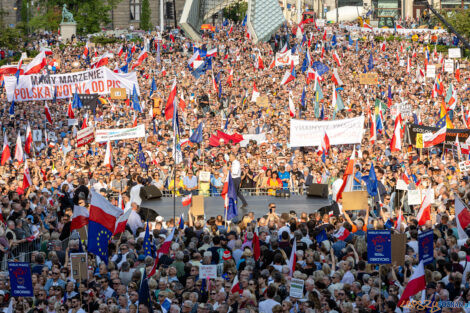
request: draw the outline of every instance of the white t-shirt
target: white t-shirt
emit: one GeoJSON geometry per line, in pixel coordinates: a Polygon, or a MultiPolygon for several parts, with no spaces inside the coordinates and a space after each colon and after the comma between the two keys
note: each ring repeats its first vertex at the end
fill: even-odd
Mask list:
{"type": "Polygon", "coordinates": [[[266,299],[268,300],[261,301],[259,304],[259,312],[262,313],[272,313],[272,308],[277,305],[280,305],[280,303],[272,299],[266,299]]]}

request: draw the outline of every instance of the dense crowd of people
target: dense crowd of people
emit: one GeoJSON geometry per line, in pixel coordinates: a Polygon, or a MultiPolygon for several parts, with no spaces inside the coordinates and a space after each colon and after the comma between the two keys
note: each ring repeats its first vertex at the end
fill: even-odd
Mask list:
{"type": "MultiPolygon", "coordinates": [[[[194,43],[182,34],[164,34],[160,44],[154,34],[145,34],[133,57],[135,61],[140,49],[148,48],[149,56],[136,70],[140,89],[139,101],[144,113],[136,113],[128,101],[106,98],[94,111],[74,110],[77,126],[68,126],[68,99],[47,102],[52,115],[52,124],[45,122],[44,101],[16,102],[13,116],[3,88],[1,95],[1,134],[10,144],[13,159],[0,167],[1,213],[4,224],[0,229],[0,259],[3,272],[0,278],[0,308],[7,312],[189,312],[282,312],[286,313],[329,312],[349,313],[423,311],[418,308],[399,308],[397,303],[418,263],[418,233],[427,229],[434,230],[434,261],[426,266],[426,300],[470,302],[469,256],[470,242],[458,234],[453,202],[457,196],[468,202],[468,174],[458,166],[468,155],[454,153],[453,147],[416,148],[403,139],[400,151],[390,151],[397,111],[393,106],[406,101],[413,109],[402,116],[405,125],[418,124],[434,127],[441,118],[439,114],[445,95],[432,96],[436,80],[423,77],[419,71],[433,63],[446,90],[450,83],[459,95],[452,119],[454,128],[466,130],[469,94],[467,60],[459,58],[460,76],[445,72],[442,61],[447,53],[434,52],[434,34],[428,31],[401,33],[383,43],[382,34],[363,29],[352,30],[332,24],[320,28],[311,23],[302,26],[305,37],[292,35],[292,27],[283,26],[269,42],[252,43],[241,24],[218,26],[218,31],[203,33],[202,42],[194,43]],[[220,215],[180,225],[179,220],[158,218],[150,222],[153,256],[148,256],[143,246],[147,219],[140,214],[140,187],[153,184],[161,190],[179,197],[188,194],[220,195],[230,172],[240,195],[238,218],[225,222],[224,207],[220,207],[220,215]],[[70,253],[86,251],[88,241],[69,229],[75,205],[89,207],[92,190],[100,193],[117,206],[121,196],[125,208],[133,210],[125,232],[112,238],[109,243],[109,260],[99,260],[92,252],[87,255],[87,280],[73,279],[70,253]],[[366,116],[362,144],[332,146],[326,155],[317,147],[291,148],[289,138],[289,93],[295,103],[296,117],[308,120],[327,120],[366,116]],[[242,196],[247,193],[276,195],[278,189],[301,194],[307,186],[317,183],[328,184],[332,205],[330,211],[299,212],[294,206],[290,212],[277,212],[275,203],[267,204],[264,214],[255,214],[242,196]],[[377,266],[367,263],[367,230],[384,228],[406,235],[405,263],[377,266]],[[104,165],[106,146],[93,142],[77,149],[76,132],[86,123],[98,129],[125,128],[135,125],[134,116],[147,129],[145,138],[112,142],[113,167],[104,165]],[[374,165],[378,183],[378,195],[369,199],[369,206],[357,211],[344,211],[337,196],[350,159],[354,159],[354,184],[357,189],[367,189],[363,179],[374,165]],[[31,263],[34,298],[11,297],[6,261],[26,261],[31,263]],[[409,190],[434,190],[431,217],[424,225],[418,225],[417,214],[420,205],[410,205],[397,185],[405,176],[409,190]],[[34,132],[33,148],[27,159],[33,184],[23,190],[23,164],[13,158],[18,134],[24,138],[28,124],[34,132]],[[165,116],[166,101],[176,78],[182,162],[174,166],[174,125],[165,116]],[[286,68],[268,67],[273,58],[285,46],[300,56],[296,79],[286,85],[280,84],[286,68]],[[314,62],[319,61],[331,69],[318,80],[324,99],[315,100],[316,83],[309,83],[301,68],[307,48],[314,62]],[[217,55],[212,58],[212,69],[196,80],[188,63],[195,47],[207,51],[217,47],[217,55]],[[158,256],[157,271],[147,280],[150,302],[142,298],[142,280],[153,270],[157,251],[174,231],[169,253],[158,256]],[[378,74],[378,85],[360,85],[359,76],[367,68],[378,74]],[[199,276],[201,265],[218,265],[217,279],[199,276]],[[383,127],[371,142],[370,117],[380,116],[383,127]],[[235,135],[266,135],[263,140],[243,143],[233,139],[235,135]],[[302,296],[291,295],[291,279],[304,281],[302,296]],[[345,108],[340,110],[331,105],[334,88],[342,96],[345,108]],[[197,144],[188,140],[202,122],[203,140],[197,144]],[[211,172],[209,184],[203,186],[198,180],[200,171],[211,172]],[[254,84],[264,101],[251,101],[254,84]],[[335,85],[331,79],[335,67],[343,85],[335,85]],[[296,256],[293,269],[289,267],[293,246],[296,256]],[[219,78],[220,95],[212,82],[214,76],[219,78]],[[139,155],[139,144],[145,156],[144,165],[139,155]],[[334,51],[341,59],[341,66],[333,59],[334,51]],[[300,105],[304,87],[306,95],[305,105],[300,105]],[[259,66],[258,55],[263,59],[264,69],[259,66]],[[405,220],[397,221],[401,211],[405,220]]],[[[61,74],[90,68],[90,60],[82,57],[84,46],[70,43],[60,50],[54,34],[27,43],[27,50],[51,49],[59,64],[54,70],[61,74]]],[[[88,45],[92,56],[117,51],[122,44],[129,50],[133,43],[88,45]]],[[[107,66],[111,69],[123,67],[126,53],[111,59],[107,66]]],[[[451,34],[439,33],[439,42],[451,42],[451,34]]],[[[464,309],[439,308],[444,312],[459,312],[464,309]]],[[[53,75],[46,67],[43,75],[53,75]]]]}

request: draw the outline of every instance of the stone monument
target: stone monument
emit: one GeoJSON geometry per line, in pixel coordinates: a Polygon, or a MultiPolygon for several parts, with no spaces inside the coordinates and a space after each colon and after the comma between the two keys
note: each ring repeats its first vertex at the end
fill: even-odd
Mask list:
{"type": "Polygon", "coordinates": [[[67,8],[66,4],[63,5],[62,16],[62,20],[60,24],[60,34],[63,42],[64,41],[71,40],[72,36],[76,34],[77,23],[76,22],[73,17],[73,14],[67,10],[67,8]]]}

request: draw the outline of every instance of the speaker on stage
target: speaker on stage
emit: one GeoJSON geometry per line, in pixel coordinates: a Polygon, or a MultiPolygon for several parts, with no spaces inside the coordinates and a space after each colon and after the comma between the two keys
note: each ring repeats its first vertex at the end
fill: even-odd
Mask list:
{"type": "Polygon", "coordinates": [[[313,197],[328,198],[328,185],[326,184],[312,184],[308,187],[307,192],[307,194],[308,196],[313,197]]]}
{"type": "Polygon", "coordinates": [[[141,187],[140,192],[140,196],[142,199],[143,200],[148,200],[152,199],[161,198],[162,197],[162,193],[156,186],[152,185],[147,185],[149,186],[145,186],[141,187]]]}

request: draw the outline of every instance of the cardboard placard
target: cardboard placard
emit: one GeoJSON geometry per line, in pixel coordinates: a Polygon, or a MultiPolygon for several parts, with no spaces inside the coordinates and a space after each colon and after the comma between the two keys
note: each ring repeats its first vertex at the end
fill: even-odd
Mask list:
{"type": "Polygon", "coordinates": [[[201,265],[199,268],[199,277],[203,279],[208,278],[212,278],[216,279],[217,277],[217,265],[201,265]]]}
{"type": "Polygon", "coordinates": [[[404,234],[392,234],[391,236],[392,252],[392,264],[395,264],[399,266],[403,266],[405,262],[406,244],[406,234],[402,233],[404,234]]]}
{"type": "Polygon", "coordinates": [[[367,191],[353,191],[349,192],[343,192],[342,197],[342,202],[343,210],[363,210],[367,209],[368,205],[368,195],[367,191]]]}
{"type": "Polygon", "coordinates": [[[359,76],[359,83],[362,85],[378,85],[378,74],[376,73],[360,73],[359,76]]]}
{"type": "Polygon", "coordinates": [[[289,297],[300,299],[304,298],[303,297],[304,291],[303,293],[304,287],[304,280],[300,279],[292,278],[290,284],[290,292],[289,297]]]}
{"type": "Polygon", "coordinates": [[[192,200],[190,210],[191,214],[195,217],[199,216],[203,216],[205,214],[204,211],[204,196],[200,195],[195,195],[197,196],[192,196],[192,200]]]}
{"type": "Polygon", "coordinates": [[[264,96],[259,96],[256,100],[256,104],[261,107],[267,107],[268,105],[268,98],[265,94],[264,96]]]}
{"type": "Polygon", "coordinates": [[[70,256],[72,268],[72,276],[75,280],[80,281],[87,280],[88,278],[87,256],[87,253],[70,253],[70,256]]]}
{"type": "Polygon", "coordinates": [[[110,98],[113,99],[119,100],[123,100],[127,99],[127,93],[125,88],[111,88],[110,91],[110,98]]]}
{"type": "Polygon", "coordinates": [[[200,171],[199,174],[199,181],[202,182],[210,182],[210,179],[211,173],[206,171],[200,171]]]}

